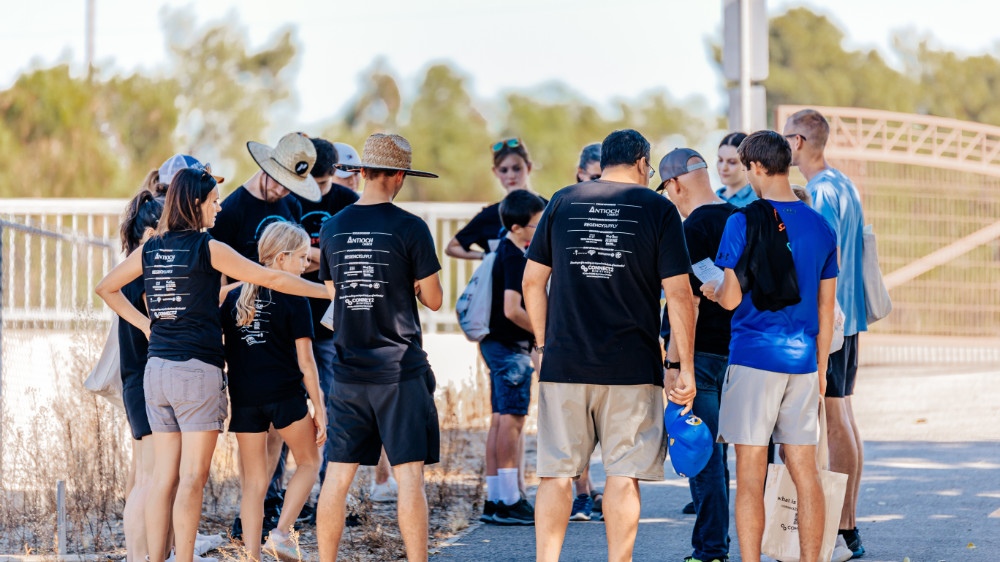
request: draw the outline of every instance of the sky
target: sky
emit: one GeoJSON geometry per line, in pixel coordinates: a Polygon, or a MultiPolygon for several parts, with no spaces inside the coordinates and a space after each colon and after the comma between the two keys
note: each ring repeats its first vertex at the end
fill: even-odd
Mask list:
{"type": "MultiPolygon", "coordinates": [[[[359,80],[379,56],[399,78],[404,97],[414,89],[430,63],[448,60],[467,75],[476,98],[495,99],[503,92],[533,90],[546,83],[561,82],[585,99],[607,108],[615,98],[633,99],[650,90],[665,89],[677,100],[703,99],[709,111],[725,112],[723,84],[709,53],[708,41],[721,41],[722,0],[621,0],[615,3],[592,0],[381,0],[377,2],[282,0],[204,0],[191,4],[169,3],[190,11],[199,23],[235,20],[247,30],[253,46],[262,46],[280,30],[294,25],[300,50],[295,74],[296,118],[301,126],[326,122],[340,114],[358,89],[359,80]]],[[[937,45],[967,54],[998,52],[998,39],[990,1],[954,0],[948,3],[905,0],[771,0],[766,5],[771,16],[801,5],[829,16],[846,34],[846,48],[876,48],[887,54],[893,33],[903,31],[933,35],[937,45]]],[[[0,21],[0,49],[9,55],[0,58],[0,90],[9,87],[21,72],[66,61],[83,74],[86,0],[50,0],[20,3],[10,0],[0,21]]],[[[100,67],[119,72],[162,71],[166,63],[160,9],[165,2],[153,0],[96,0],[96,59],[100,67]]]]}

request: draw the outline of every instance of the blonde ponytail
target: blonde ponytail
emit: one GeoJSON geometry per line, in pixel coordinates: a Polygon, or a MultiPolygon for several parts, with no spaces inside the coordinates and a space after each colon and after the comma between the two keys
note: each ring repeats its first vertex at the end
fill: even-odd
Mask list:
{"type": "MultiPolygon", "coordinates": [[[[293,253],[309,246],[310,240],[304,229],[293,223],[285,221],[280,221],[273,223],[266,227],[258,242],[258,252],[260,264],[266,267],[273,265],[279,255],[285,253],[293,253]]],[[[252,323],[256,312],[255,306],[260,287],[250,283],[244,283],[239,297],[236,304],[236,318],[238,326],[247,326],[252,323]]]]}

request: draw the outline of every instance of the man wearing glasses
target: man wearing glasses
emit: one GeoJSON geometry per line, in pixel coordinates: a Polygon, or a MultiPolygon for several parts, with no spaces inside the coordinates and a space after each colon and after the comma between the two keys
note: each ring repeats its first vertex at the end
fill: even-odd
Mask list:
{"type": "Polygon", "coordinates": [[[663,420],[664,372],[658,338],[660,289],[664,289],[681,365],[668,399],[690,407],[695,395],[693,364],[694,309],[688,273],[691,267],[676,206],[647,187],[654,170],[650,163],[650,144],[639,132],[629,129],[612,132],[601,144],[601,178],[572,185],[556,193],[542,215],[528,252],[522,287],[528,316],[542,360],[539,380],[538,475],[542,480],[535,500],[536,558],[542,562],[558,560],[571,511],[573,479],[580,476],[595,446],[600,442],[607,480],[603,507],[610,560],[631,560],[640,514],[639,480],[662,481],[666,442],[663,420]],[[551,293],[545,290],[551,279],[551,293]]]}
{"type": "Polygon", "coordinates": [[[858,333],[867,330],[867,322],[863,278],[863,235],[864,221],[860,194],[852,182],[841,172],[829,166],[825,159],[824,150],[830,131],[828,121],[816,110],[806,109],[791,115],[785,125],[784,134],[792,149],[792,164],[798,167],[808,181],[806,188],[813,201],[813,208],[825,218],[836,233],[840,271],[837,280],[837,299],[845,315],[844,342],[842,349],[830,354],[825,397],[831,470],[848,475],[848,485],[838,532],[843,537],[856,558],[865,553],[855,524],[856,506],[863,468],[863,443],[855,419],[851,403],[858,366],[858,333]]]}

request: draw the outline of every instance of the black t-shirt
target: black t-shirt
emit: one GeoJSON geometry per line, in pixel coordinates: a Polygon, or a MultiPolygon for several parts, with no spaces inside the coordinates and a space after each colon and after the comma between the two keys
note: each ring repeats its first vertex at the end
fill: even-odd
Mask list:
{"type": "MultiPolygon", "coordinates": [[[[489,338],[506,343],[513,343],[530,341],[533,335],[517,325],[504,315],[504,294],[506,290],[512,290],[522,294],[522,278],[527,260],[523,251],[516,246],[511,240],[505,237],[501,241],[497,249],[497,254],[492,271],[492,294],[489,338]]],[[[523,296],[520,301],[523,306],[523,296]]]]}
{"type": "Polygon", "coordinates": [[[679,214],[672,203],[645,186],[596,180],[566,187],[555,194],[543,214],[527,254],[528,259],[552,268],[546,327],[545,353],[539,381],[611,385],[662,384],[662,363],[658,337],[661,279],[690,272],[690,264],[679,214]]]}
{"type": "MultiPolygon", "coordinates": [[[[707,258],[713,261],[718,253],[723,231],[729,216],[737,209],[729,203],[703,205],[695,209],[683,223],[686,242],[692,265],[707,258]]],[[[728,311],[716,303],[706,298],[701,298],[696,325],[694,347],[695,351],[725,356],[729,355],[730,334],[733,311],[728,311]]],[[[665,339],[669,340],[669,319],[665,309],[660,333],[665,339]]],[[[700,288],[703,283],[692,273],[690,279],[694,296],[701,296],[700,288]]]]}
{"type": "Polygon", "coordinates": [[[142,258],[144,286],[151,325],[151,335],[148,347],[148,356],[177,361],[196,359],[220,368],[224,367],[224,359],[218,301],[221,287],[221,274],[212,267],[209,243],[212,238],[208,233],[193,231],[171,232],[152,238],[144,244],[142,258]]]}
{"type": "Polygon", "coordinates": [[[463,248],[469,251],[474,243],[486,252],[490,252],[489,241],[499,239],[503,228],[499,212],[499,202],[483,208],[469,223],[456,233],[455,237],[463,248]]]}
{"type": "Polygon", "coordinates": [[[286,196],[274,202],[267,202],[252,195],[244,186],[240,186],[221,202],[221,210],[217,215],[215,224],[209,231],[213,238],[228,245],[251,261],[258,262],[257,241],[267,226],[273,222],[284,220],[299,223],[302,216],[302,209],[297,199],[293,196],[286,196]]]}
{"type": "MultiPolygon", "coordinates": [[[[320,202],[313,202],[293,194],[297,198],[302,210],[301,224],[309,235],[312,247],[319,247],[320,230],[325,221],[359,199],[357,193],[347,187],[333,183],[328,193],[322,196],[320,202]]],[[[313,321],[314,339],[321,340],[327,340],[333,337],[333,333],[321,323],[322,318],[330,303],[329,299],[316,299],[310,298],[309,302],[313,321]]],[[[313,282],[320,282],[318,270],[312,272],[304,273],[301,277],[313,282]]]]}
{"type": "Polygon", "coordinates": [[[372,205],[351,205],[328,220],[322,227],[320,245],[321,253],[320,280],[334,282],[336,289],[334,308],[335,379],[343,382],[388,384],[420,376],[429,368],[426,354],[422,347],[422,335],[413,282],[437,273],[440,267],[433,239],[426,223],[418,217],[390,203],[372,205]]]}
{"type": "Polygon", "coordinates": [[[309,304],[305,297],[288,295],[262,287],[258,291],[255,303],[255,317],[248,326],[237,326],[236,304],[245,286],[229,292],[221,310],[222,325],[225,338],[225,355],[228,368],[229,391],[233,404],[239,406],[252,406],[278,402],[304,393],[303,375],[299,368],[295,343],[297,339],[314,337],[308,310],[309,304]]]}
{"type": "MultiPolygon", "coordinates": [[[[147,362],[148,340],[143,332],[123,319],[120,319],[118,325],[118,336],[120,359],[120,371],[123,388],[142,388],[145,366],[147,362]]],[[[121,291],[128,301],[141,312],[146,312],[146,303],[143,297],[144,289],[144,281],[142,275],[123,287],[121,291]]]]}

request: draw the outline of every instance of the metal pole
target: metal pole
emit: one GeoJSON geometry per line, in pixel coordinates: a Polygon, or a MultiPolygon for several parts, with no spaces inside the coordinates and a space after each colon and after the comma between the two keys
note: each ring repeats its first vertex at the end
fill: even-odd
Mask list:
{"type": "Polygon", "coordinates": [[[751,118],[751,58],[752,54],[751,19],[751,5],[750,0],[740,0],[740,81],[741,125],[740,129],[749,134],[753,132],[751,118]]]}
{"type": "Polygon", "coordinates": [[[86,26],[85,53],[88,82],[92,79],[94,64],[95,9],[95,0],[86,0],[86,26]]]}
{"type": "Polygon", "coordinates": [[[61,480],[57,480],[57,542],[58,554],[60,558],[66,556],[66,513],[65,498],[66,490],[65,481],[61,480]]]}

